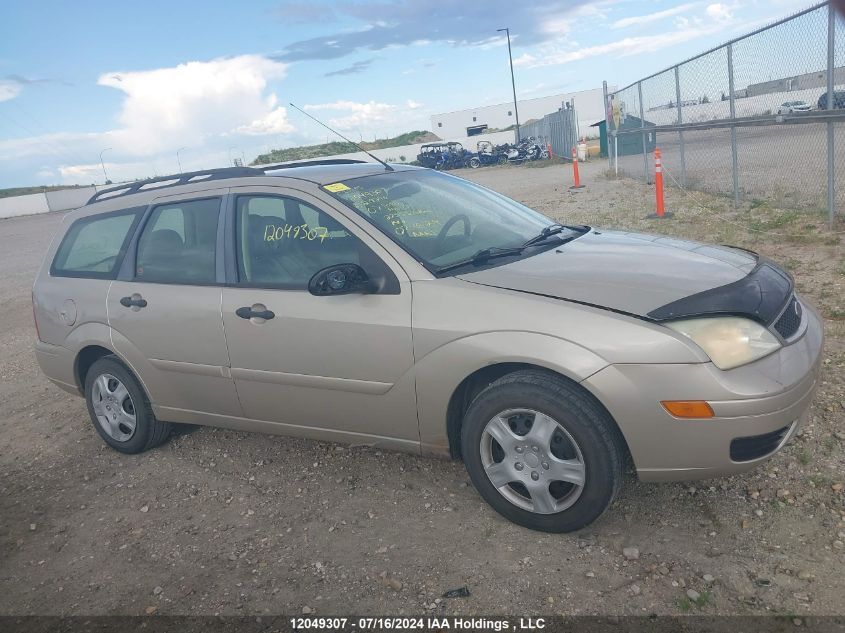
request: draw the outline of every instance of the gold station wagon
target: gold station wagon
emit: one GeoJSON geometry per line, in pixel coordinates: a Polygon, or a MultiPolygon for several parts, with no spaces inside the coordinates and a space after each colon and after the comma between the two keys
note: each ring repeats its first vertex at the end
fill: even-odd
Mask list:
{"type": "Polygon", "coordinates": [[[45,375],[62,389],[85,396],[95,430],[109,446],[126,453],[142,452],[164,442],[173,423],[198,424],[359,444],[462,459],[478,492],[503,516],[529,528],[557,532],[579,529],[599,517],[615,498],[627,460],[645,482],[725,476],[747,470],[779,450],[795,432],[813,397],[823,340],[820,317],[794,290],[792,277],[777,265],[749,251],[650,235],[562,225],[506,197],[460,178],[426,169],[338,160],[263,168],[228,168],[139,182],[98,192],[87,205],[67,215],[33,287],[37,358],[45,375]]]}

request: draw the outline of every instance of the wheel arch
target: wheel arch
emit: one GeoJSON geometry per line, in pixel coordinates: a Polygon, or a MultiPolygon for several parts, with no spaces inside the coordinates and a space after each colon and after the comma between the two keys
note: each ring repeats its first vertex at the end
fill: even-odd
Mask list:
{"type": "Polygon", "coordinates": [[[114,351],[98,344],[88,344],[77,352],[74,362],[74,377],[80,392],[84,393],[86,376],[91,366],[98,360],[106,356],[112,355],[117,356],[114,351]]]}
{"type": "Polygon", "coordinates": [[[524,362],[505,362],[489,365],[479,369],[466,376],[455,389],[450,398],[447,409],[446,431],[451,459],[461,459],[461,430],[465,414],[475,397],[488,386],[500,378],[518,371],[531,370],[548,374],[566,382],[589,398],[606,416],[611,423],[615,438],[624,454],[625,463],[630,466],[633,462],[626,438],[612,414],[596,396],[582,384],[561,373],[540,365],[524,362]]]}

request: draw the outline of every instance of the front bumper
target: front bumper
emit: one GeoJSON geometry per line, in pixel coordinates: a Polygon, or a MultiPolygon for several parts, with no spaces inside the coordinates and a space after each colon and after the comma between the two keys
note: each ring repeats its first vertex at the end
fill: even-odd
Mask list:
{"type": "Polygon", "coordinates": [[[773,354],[747,365],[726,371],[719,370],[711,363],[689,364],[633,364],[608,366],[582,382],[606,407],[617,422],[628,444],[639,478],[644,481],[674,481],[724,476],[749,470],[784,446],[800,426],[808,412],[817,383],[823,344],[823,326],[814,309],[803,303],[807,323],[802,335],[773,354]],[[716,416],[708,419],[676,419],[663,409],[660,400],[707,400],[716,416]],[[734,457],[742,455],[742,462],[731,458],[731,443],[740,438],[756,438],[734,444],[734,457]],[[757,451],[736,451],[738,445],[754,446],[756,442],[761,448],[757,451]]]}

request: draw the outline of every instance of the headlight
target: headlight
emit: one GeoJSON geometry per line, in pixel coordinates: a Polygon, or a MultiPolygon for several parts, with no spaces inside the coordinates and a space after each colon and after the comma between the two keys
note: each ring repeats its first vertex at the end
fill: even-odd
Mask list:
{"type": "Polygon", "coordinates": [[[688,337],[702,349],[719,369],[725,370],[749,363],[773,352],[780,348],[780,343],[765,327],[749,319],[737,317],[714,317],[682,320],[666,323],[666,326],[688,337]]]}

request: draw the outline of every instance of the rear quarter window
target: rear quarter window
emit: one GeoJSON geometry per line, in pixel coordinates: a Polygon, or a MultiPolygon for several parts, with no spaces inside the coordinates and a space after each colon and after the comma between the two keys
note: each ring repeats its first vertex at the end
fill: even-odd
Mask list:
{"type": "Polygon", "coordinates": [[[130,209],[81,218],[73,223],[62,240],[51,266],[50,274],[54,276],[114,279],[124,256],[131,237],[144,209],[142,206],[130,209]]]}

